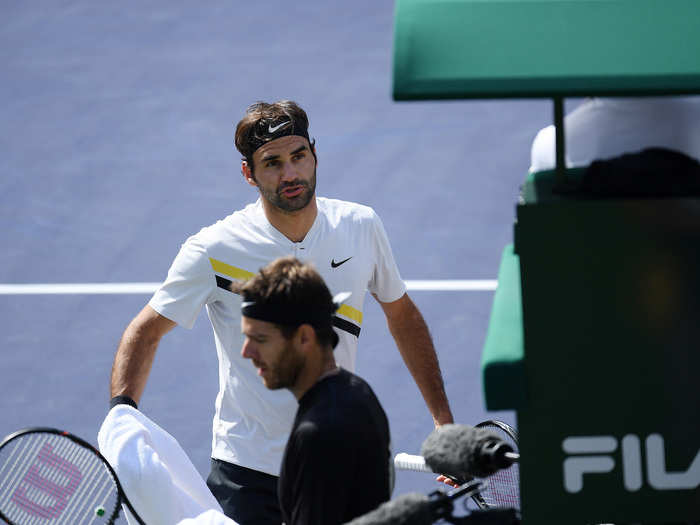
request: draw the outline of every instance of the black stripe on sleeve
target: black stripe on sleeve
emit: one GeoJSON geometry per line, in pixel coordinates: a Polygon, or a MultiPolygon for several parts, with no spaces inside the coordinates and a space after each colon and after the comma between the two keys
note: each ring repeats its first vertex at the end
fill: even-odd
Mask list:
{"type": "Polygon", "coordinates": [[[337,316],[333,316],[333,325],[341,330],[345,331],[359,338],[361,328],[357,325],[348,321],[337,316]]]}
{"type": "Polygon", "coordinates": [[[217,286],[227,291],[231,292],[230,287],[232,283],[232,281],[224,278],[218,275],[215,275],[216,279],[217,286]]]}

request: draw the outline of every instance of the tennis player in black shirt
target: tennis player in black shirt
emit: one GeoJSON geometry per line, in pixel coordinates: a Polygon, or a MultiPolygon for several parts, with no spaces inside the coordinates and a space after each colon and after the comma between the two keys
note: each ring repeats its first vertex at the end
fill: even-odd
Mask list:
{"type": "Polygon", "coordinates": [[[274,261],[245,283],[232,285],[232,289],[242,296],[242,331],[245,337],[241,355],[252,360],[264,383],[270,389],[288,388],[300,403],[281,465],[278,493],[284,521],[288,525],[327,525],[342,524],[370,511],[390,499],[393,483],[389,428],[386,415],[368,384],[357,376],[336,366],[333,354],[338,338],[333,329],[333,318],[342,298],[334,300],[320,275],[309,265],[292,258],[284,258],[274,261]]]}

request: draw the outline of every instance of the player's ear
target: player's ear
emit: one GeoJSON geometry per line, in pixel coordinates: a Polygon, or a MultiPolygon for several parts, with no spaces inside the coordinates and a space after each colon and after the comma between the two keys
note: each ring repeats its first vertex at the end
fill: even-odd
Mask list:
{"type": "Polygon", "coordinates": [[[302,346],[306,348],[314,342],[315,338],[315,331],[312,325],[308,324],[303,324],[299,326],[297,334],[299,338],[299,342],[302,346]]]}
{"type": "Polygon", "coordinates": [[[241,166],[241,172],[245,179],[247,183],[253,186],[257,186],[257,184],[254,177],[252,168],[246,160],[243,160],[241,166]]]}
{"type": "Polygon", "coordinates": [[[313,143],[310,143],[310,148],[312,153],[314,157],[316,166],[318,165],[318,158],[315,144],[315,140],[313,143]]]}

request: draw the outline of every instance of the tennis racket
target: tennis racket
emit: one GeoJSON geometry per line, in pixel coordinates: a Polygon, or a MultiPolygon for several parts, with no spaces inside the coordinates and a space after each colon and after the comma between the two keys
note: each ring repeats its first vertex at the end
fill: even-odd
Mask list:
{"type": "MultiPolygon", "coordinates": [[[[519,483],[519,471],[517,463],[513,463],[510,467],[501,470],[481,481],[481,490],[470,495],[471,499],[479,508],[484,509],[499,507],[510,507],[520,510],[519,483]]],[[[488,420],[474,426],[484,428],[497,435],[504,441],[511,446],[514,452],[518,452],[516,431],[506,423],[494,420],[488,420]]],[[[426,463],[423,456],[400,453],[395,456],[394,461],[395,468],[401,470],[410,470],[429,473],[435,473],[426,463]]],[[[460,485],[470,482],[474,479],[458,479],[447,476],[460,485]]]]}
{"type": "MultiPolygon", "coordinates": [[[[404,453],[397,453],[394,459],[394,465],[397,470],[408,470],[436,474],[440,474],[435,472],[427,465],[423,456],[404,453]]],[[[479,483],[479,490],[472,491],[468,494],[471,498],[479,507],[484,509],[491,508],[482,497],[480,492],[484,487],[484,483],[479,483]]],[[[474,478],[468,479],[460,479],[450,476],[445,476],[458,484],[460,488],[466,484],[470,485],[477,482],[474,478]]]]}
{"type": "Polygon", "coordinates": [[[74,525],[113,524],[119,515],[123,503],[140,525],[145,525],[127,498],[113,469],[97,449],[85,441],[67,432],[49,428],[31,428],[16,432],[6,437],[0,444],[0,517],[12,525],[74,525]]]}
{"type": "MultiPolygon", "coordinates": [[[[518,463],[514,462],[509,467],[499,470],[487,478],[480,495],[483,500],[484,506],[475,501],[481,508],[504,507],[510,507],[520,510],[519,471],[518,463]]],[[[514,452],[519,453],[516,429],[501,421],[495,420],[488,420],[474,426],[483,428],[497,435],[512,448],[514,452]]]]}

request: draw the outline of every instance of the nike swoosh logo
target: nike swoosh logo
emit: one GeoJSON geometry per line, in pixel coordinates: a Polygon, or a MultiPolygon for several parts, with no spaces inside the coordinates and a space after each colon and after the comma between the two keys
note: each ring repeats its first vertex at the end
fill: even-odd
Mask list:
{"type": "Polygon", "coordinates": [[[281,123],[274,127],[270,125],[268,127],[268,132],[272,134],[273,133],[274,133],[281,128],[289,124],[290,124],[291,121],[286,121],[281,123]]]}
{"type": "Polygon", "coordinates": [[[331,267],[334,268],[336,268],[343,264],[353,258],[352,257],[352,256],[345,259],[336,263],[334,259],[332,259],[331,263],[331,267]]]}

